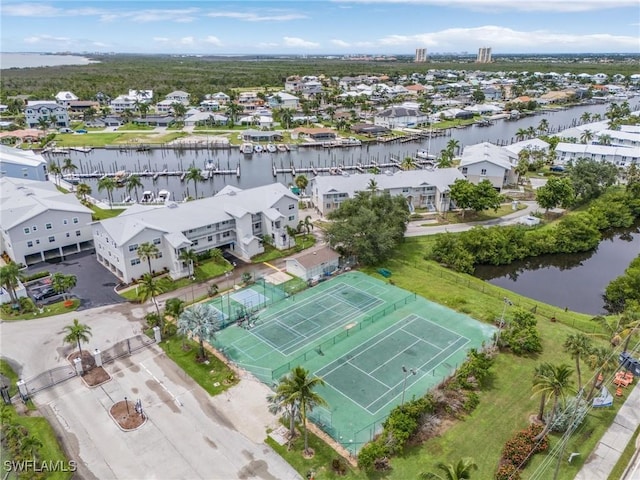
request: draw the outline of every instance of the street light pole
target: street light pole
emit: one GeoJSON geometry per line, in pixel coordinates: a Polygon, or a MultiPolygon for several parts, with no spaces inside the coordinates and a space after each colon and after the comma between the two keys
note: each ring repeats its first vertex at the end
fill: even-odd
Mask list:
{"type": "Polygon", "coordinates": [[[514,304],[506,297],[504,297],[503,300],[503,307],[498,328],[498,332],[497,332],[494,346],[498,347],[499,337],[500,339],[500,334],[504,325],[506,310],[507,306],[510,306],[514,304]]]}
{"type": "Polygon", "coordinates": [[[402,369],[404,375],[403,386],[401,402],[401,406],[404,404],[407,379],[409,373],[413,374],[411,375],[415,375],[418,373],[413,369],[407,369],[403,364],[402,369]]]}

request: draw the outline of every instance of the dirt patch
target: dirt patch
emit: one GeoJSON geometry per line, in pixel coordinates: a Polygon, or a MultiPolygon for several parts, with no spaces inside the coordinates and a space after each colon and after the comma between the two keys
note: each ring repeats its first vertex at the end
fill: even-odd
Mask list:
{"type": "Polygon", "coordinates": [[[111,376],[106,371],[103,367],[94,367],[83,375],[82,378],[86,385],[90,387],[95,387],[105,383],[111,380],[111,376]]]}
{"type": "Polygon", "coordinates": [[[68,361],[73,365],[76,358],[81,357],[83,371],[87,372],[96,366],[94,357],[92,353],[86,350],[82,350],[81,352],[74,352],[67,357],[68,361]]]}
{"type": "Polygon", "coordinates": [[[315,455],[315,451],[311,448],[310,448],[306,450],[303,450],[302,454],[303,458],[308,459],[310,459],[314,457],[315,455]]]}
{"type": "Polygon", "coordinates": [[[134,402],[129,401],[119,401],[112,406],[110,410],[110,414],[122,430],[127,431],[135,430],[143,425],[146,421],[146,417],[144,414],[140,414],[136,411],[134,402]]]}

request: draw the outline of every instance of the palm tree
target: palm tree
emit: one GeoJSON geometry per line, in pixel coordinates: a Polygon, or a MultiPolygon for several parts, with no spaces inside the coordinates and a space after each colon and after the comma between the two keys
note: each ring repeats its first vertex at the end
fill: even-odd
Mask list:
{"type": "Polygon", "coordinates": [[[156,297],[165,291],[163,283],[154,279],[150,274],[146,273],[143,276],[141,281],[138,286],[138,292],[143,304],[151,298],[161,322],[161,327],[164,331],[164,320],[160,313],[159,307],[156,300],[156,297]]]}
{"type": "Polygon", "coordinates": [[[12,304],[18,303],[17,302],[16,288],[19,286],[19,267],[15,262],[11,261],[9,263],[1,267],[0,268],[0,284],[8,291],[12,304]]]}
{"type": "Polygon", "coordinates": [[[75,172],[78,168],[73,162],[70,158],[65,158],[63,161],[63,165],[61,166],[61,170],[62,172],[71,173],[71,174],[75,172]]]}
{"type": "Polygon", "coordinates": [[[82,354],[81,346],[81,342],[87,343],[92,335],[91,331],[91,327],[87,325],[79,323],[78,319],[74,319],[72,325],[68,325],[63,328],[63,331],[68,333],[63,339],[64,343],[68,343],[73,344],[77,343],[79,353],[82,354]]]}
{"type": "MultiPolygon", "coordinates": [[[[540,381],[544,378],[550,375],[549,367],[549,363],[543,363],[535,367],[534,374],[534,385],[540,381]]],[[[544,411],[546,403],[547,395],[547,391],[541,391],[540,394],[540,402],[539,409],[537,417],[538,421],[542,422],[544,418],[544,411]]]]}
{"type": "Polygon", "coordinates": [[[289,248],[291,247],[291,239],[294,238],[295,240],[295,235],[298,233],[297,230],[292,227],[288,225],[285,225],[285,227],[287,234],[288,238],[289,248]]]}
{"type": "Polygon", "coordinates": [[[150,242],[144,242],[138,246],[136,253],[140,259],[148,262],[149,275],[152,275],[151,260],[157,258],[160,252],[156,245],[150,242]]]}
{"type": "Polygon", "coordinates": [[[138,106],[138,111],[139,111],[142,118],[146,118],[146,116],[150,108],[149,104],[145,103],[140,103],[138,106]]]}
{"type": "Polygon", "coordinates": [[[311,220],[312,218],[311,216],[307,215],[304,220],[303,222],[303,226],[305,230],[305,237],[313,230],[314,226],[311,220]]]}
{"type": "Polygon", "coordinates": [[[294,112],[292,109],[288,108],[282,108],[280,111],[280,122],[282,126],[286,129],[290,128],[293,117],[294,112]]]}
{"type": "Polygon", "coordinates": [[[304,193],[305,190],[309,183],[308,179],[305,175],[301,174],[296,177],[295,182],[296,186],[304,193]]]}
{"type": "Polygon", "coordinates": [[[202,170],[193,166],[188,169],[185,179],[188,182],[193,180],[195,192],[195,198],[197,199],[198,194],[197,191],[197,186],[198,182],[202,182],[205,180],[202,174],[202,170]]]}
{"type": "Polygon", "coordinates": [[[309,454],[307,429],[306,425],[307,413],[312,411],[315,406],[327,406],[326,401],[318,394],[314,391],[317,387],[325,385],[324,379],[316,376],[310,376],[310,372],[301,366],[297,366],[287,375],[280,380],[276,391],[283,396],[285,404],[292,405],[297,405],[299,408],[304,430],[304,453],[309,454]]]}
{"type": "Polygon", "coordinates": [[[113,191],[117,186],[115,179],[111,177],[106,176],[98,180],[98,191],[106,190],[110,207],[112,209],[113,200],[112,195],[113,191]]]}
{"type": "Polygon", "coordinates": [[[20,450],[20,454],[29,459],[35,458],[40,449],[43,445],[42,441],[33,435],[29,435],[20,439],[20,444],[19,448],[20,450]]]}
{"type": "Polygon", "coordinates": [[[453,155],[451,151],[446,149],[442,149],[440,153],[440,157],[436,163],[436,167],[440,169],[446,168],[450,168],[453,164],[453,155]]]}
{"type": "Polygon", "coordinates": [[[534,138],[536,134],[536,128],[532,126],[531,126],[526,129],[528,138],[534,138]]]}
{"type": "Polygon", "coordinates": [[[540,134],[544,134],[544,133],[548,132],[549,128],[549,124],[547,120],[546,119],[542,119],[539,123],[537,129],[540,134]]]}
{"type": "Polygon", "coordinates": [[[194,266],[197,259],[197,255],[194,249],[184,249],[180,252],[179,259],[187,265],[188,269],[189,278],[193,278],[194,266]]]}
{"type": "Polygon", "coordinates": [[[607,134],[602,134],[598,136],[598,141],[600,145],[611,145],[612,139],[611,135],[607,134]]]}
{"type": "Polygon", "coordinates": [[[449,151],[453,154],[457,153],[457,152],[460,147],[460,142],[455,139],[451,139],[447,142],[446,149],[449,151]]]}
{"type": "Polygon", "coordinates": [[[125,189],[130,196],[131,190],[134,190],[136,199],[136,203],[139,203],[138,190],[136,189],[144,187],[143,186],[139,176],[135,174],[131,174],[133,175],[128,176],[125,182],[125,189]]]}
{"type": "Polygon", "coordinates": [[[43,132],[44,134],[51,124],[51,122],[48,117],[41,117],[39,118],[38,119],[38,126],[43,132]]]}
{"type": "Polygon", "coordinates": [[[91,186],[85,183],[80,183],[76,188],[76,196],[84,201],[88,200],[87,199],[86,197],[92,193],[92,191],[91,186]]]}
{"type": "Polygon", "coordinates": [[[212,305],[205,303],[199,303],[183,312],[178,319],[178,333],[185,335],[190,334],[198,337],[200,348],[199,360],[206,361],[207,355],[204,346],[204,339],[215,338],[215,333],[220,329],[220,325],[218,316],[218,312],[212,305]]]}
{"type": "Polygon", "coordinates": [[[336,110],[334,106],[328,106],[325,110],[325,111],[329,116],[331,121],[333,122],[335,117],[336,110]]]}
{"type": "Polygon", "coordinates": [[[613,350],[605,346],[598,346],[593,348],[585,360],[589,367],[594,370],[592,385],[586,398],[588,402],[591,400],[596,389],[602,383],[599,379],[601,375],[605,375],[614,371],[615,371],[618,366],[618,360],[617,356],[613,350]]]}
{"type": "Polygon", "coordinates": [[[592,346],[591,339],[582,333],[576,333],[574,334],[569,334],[564,343],[564,350],[569,353],[576,363],[576,370],[578,381],[578,391],[581,391],[582,387],[581,371],[580,366],[580,356],[586,357],[591,352],[592,346]]]}
{"type": "Polygon", "coordinates": [[[185,303],[182,299],[178,298],[168,298],[165,303],[165,315],[169,315],[175,319],[177,319],[183,312],[185,307],[185,303]]]}
{"type": "Polygon", "coordinates": [[[589,143],[593,139],[594,133],[590,130],[587,129],[582,132],[580,139],[581,143],[585,144],[589,143]]]}
{"type": "Polygon", "coordinates": [[[521,141],[525,139],[526,138],[528,134],[527,130],[523,128],[519,128],[516,132],[515,135],[517,140],[521,141]]]}
{"type": "Polygon", "coordinates": [[[406,171],[415,169],[416,167],[416,163],[414,158],[410,156],[406,156],[408,157],[405,157],[401,164],[402,169],[406,171]]]}
{"type": "Polygon", "coordinates": [[[232,126],[236,124],[238,114],[243,110],[243,107],[236,103],[230,103],[227,107],[227,112],[232,126]]]}
{"type": "Polygon", "coordinates": [[[572,382],[571,378],[573,371],[569,365],[565,364],[555,365],[548,363],[540,368],[541,375],[535,377],[533,389],[534,394],[540,394],[553,395],[553,405],[551,414],[543,430],[534,438],[536,442],[546,435],[550,429],[556,416],[560,399],[564,399],[565,395],[572,389],[572,382]]]}
{"type": "Polygon", "coordinates": [[[63,299],[67,301],[67,294],[72,288],[76,286],[77,282],[77,277],[74,275],[67,275],[57,272],[52,275],[51,280],[51,285],[55,292],[63,294],[63,299]]]}
{"type": "Polygon", "coordinates": [[[443,470],[444,474],[426,473],[421,474],[420,477],[427,480],[467,480],[471,478],[471,471],[479,469],[473,458],[467,457],[459,460],[455,465],[450,463],[446,464],[442,462],[437,465],[438,470],[443,470]]]}
{"type": "Polygon", "coordinates": [[[585,112],[581,115],[580,119],[584,125],[584,123],[588,123],[591,119],[591,115],[589,112],[585,112]]]}
{"type": "Polygon", "coordinates": [[[214,248],[209,251],[209,255],[212,260],[216,263],[222,263],[224,260],[224,256],[222,251],[218,248],[214,248]]]}
{"type": "Polygon", "coordinates": [[[371,178],[368,183],[367,188],[367,189],[371,194],[373,196],[375,195],[378,189],[378,185],[375,179],[373,178],[371,178]]]}
{"type": "Polygon", "coordinates": [[[49,172],[54,175],[54,180],[55,178],[56,185],[60,186],[59,185],[60,176],[62,173],[60,166],[56,163],[52,161],[48,163],[48,168],[47,166],[49,172]]]}
{"type": "Polygon", "coordinates": [[[172,109],[175,117],[178,122],[182,121],[186,115],[187,109],[185,105],[181,103],[177,102],[176,102],[172,104],[172,109]]]}

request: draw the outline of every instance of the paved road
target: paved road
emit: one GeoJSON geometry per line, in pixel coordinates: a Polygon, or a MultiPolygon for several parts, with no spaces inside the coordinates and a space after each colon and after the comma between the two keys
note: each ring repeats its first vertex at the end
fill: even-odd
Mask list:
{"type": "Polygon", "coordinates": [[[467,223],[461,223],[446,225],[423,226],[426,222],[423,220],[410,222],[404,235],[409,237],[416,236],[432,235],[440,233],[450,232],[455,233],[469,230],[477,226],[491,226],[516,224],[520,218],[531,214],[539,210],[538,203],[531,201],[519,202],[527,206],[525,209],[519,210],[499,218],[491,220],[467,223]]]}

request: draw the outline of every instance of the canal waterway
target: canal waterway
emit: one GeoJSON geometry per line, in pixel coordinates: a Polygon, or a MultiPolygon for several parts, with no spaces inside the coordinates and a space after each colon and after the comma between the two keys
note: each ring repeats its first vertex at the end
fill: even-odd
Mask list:
{"type": "MultiPolygon", "coordinates": [[[[445,148],[448,141],[454,139],[459,142],[461,151],[465,146],[487,141],[502,145],[514,143],[517,130],[538,125],[543,118],[547,120],[551,131],[558,131],[575,125],[584,112],[604,115],[609,104],[593,104],[526,117],[515,121],[499,120],[487,127],[474,126],[450,129],[446,135],[407,143],[365,144],[361,146],[344,148],[319,148],[303,147],[293,148],[290,152],[262,153],[245,156],[237,148],[217,149],[153,149],[146,151],[107,149],[93,149],[87,153],[72,151],[66,154],[45,154],[48,160],[60,162],[69,156],[79,168],[77,173],[107,172],[112,173],[120,171],[155,172],[185,170],[192,166],[204,169],[210,159],[220,170],[230,170],[232,174],[214,175],[207,181],[198,185],[198,197],[213,195],[227,185],[250,188],[278,181],[286,185],[293,183],[295,177],[290,173],[273,174],[273,167],[287,169],[293,166],[298,169],[312,166],[328,168],[333,166],[378,163],[390,163],[391,155],[401,158],[415,155],[418,150],[426,150],[435,155],[445,148]],[[240,176],[235,175],[239,166],[240,176]]],[[[194,195],[193,182],[182,182],[179,176],[161,176],[154,181],[152,176],[141,178],[143,189],[156,193],[162,189],[171,192],[171,199],[180,200],[194,195]]],[[[97,178],[82,179],[92,187],[94,198],[106,199],[106,192],[97,192],[97,178]]],[[[123,189],[119,189],[114,192],[114,202],[123,201],[129,194],[123,189]]]]}
{"type": "Polygon", "coordinates": [[[607,233],[596,250],[574,254],[559,254],[539,256],[502,266],[481,265],[476,268],[475,275],[489,282],[528,297],[563,308],[594,315],[606,313],[602,296],[609,282],[623,273],[633,259],[640,254],[640,222],[633,227],[607,233]]]}

